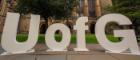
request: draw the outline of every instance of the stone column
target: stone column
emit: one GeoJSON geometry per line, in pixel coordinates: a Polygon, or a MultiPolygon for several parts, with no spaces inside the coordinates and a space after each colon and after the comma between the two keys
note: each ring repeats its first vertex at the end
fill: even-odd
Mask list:
{"type": "Polygon", "coordinates": [[[102,13],[101,10],[100,0],[96,0],[96,15],[97,17],[101,16],[102,13]]]}
{"type": "Polygon", "coordinates": [[[84,8],[83,13],[84,16],[88,16],[89,15],[88,8],[88,0],[84,0],[84,7],[83,10],[84,8]]]}

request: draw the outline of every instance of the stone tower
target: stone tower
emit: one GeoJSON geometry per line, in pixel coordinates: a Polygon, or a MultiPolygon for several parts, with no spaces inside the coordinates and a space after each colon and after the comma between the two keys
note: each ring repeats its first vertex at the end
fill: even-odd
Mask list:
{"type": "MultiPolygon", "coordinates": [[[[76,8],[75,6],[72,13],[72,15],[76,17],[87,16],[89,17],[89,20],[88,25],[91,27],[88,29],[93,30],[95,29],[90,29],[94,27],[96,20],[96,18],[101,16],[106,13],[104,9],[104,7],[109,6],[107,5],[112,5],[112,0],[76,0],[80,3],[79,4],[76,8]]],[[[8,0],[10,1],[4,0],[0,0],[0,33],[2,32],[3,28],[6,15],[6,14],[8,11],[12,11],[14,6],[15,4],[16,6],[16,4],[15,0],[8,0]]],[[[29,28],[30,20],[30,15],[26,15],[28,16],[25,16],[22,18],[20,28],[19,28],[21,32],[26,32],[24,33],[28,32],[29,28]]],[[[68,24],[72,29],[72,25],[76,22],[74,20],[71,20],[67,21],[61,21],[59,22],[66,24],[66,25],[68,24]]],[[[44,22],[46,21],[41,20],[40,27],[40,29],[44,29],[43,25],[44,26],[45,25],[44,22]]],[[[52,19],[47,23],[50,25],[56,22],[55,20],[51,21],[52,19]]]]}
{"type": "Polygon", "coordinates": [[[79,16],[85,16],[94,17],[98,17],[104,14],[105,13],[104,10],[105,7],[108,6],[112,5],[112,0],[79,0],[79,9],[78,7],[79,13],[78,11],[79,16]]]}
{"type": "Polygon", "coordinates": [[[89,22],[88,23],[89,27],[89,31],[87,32],[94,33],[94,27],[98,17],[99,17],[107,13],[105,10],[105,7],[110,6],[112,6],[112,0],[79,0],[79,5],[77,10],[79,11],[77,12],[75,12],[75,16],[76,14],[80,17],[83,16],[88,16],[89,18],[89,22]]]}

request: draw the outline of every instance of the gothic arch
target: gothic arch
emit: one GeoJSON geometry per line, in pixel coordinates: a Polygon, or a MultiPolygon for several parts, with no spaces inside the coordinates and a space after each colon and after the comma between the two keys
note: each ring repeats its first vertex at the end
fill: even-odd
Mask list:
{"type": "Polygon", "coordinates": [[[95,21],[91,21],[93,22],[90,22],[89,27],[90,34],[91,33],[95,33],[95,21]]]}
{"type": "Polygon", "coordinates": [[[39,26],[39,31],[41,34],[45,34],[47,28],[44,20],[41,20],[40,27],[39,26]]]}
{"type": "Polygon", "coordinates": [[[73,24],[74,26],[73,21],[68,20],[68,21],[65,22],[65,26],[66,24],[70,30],[71,33],[73,33],[73,24]]]}

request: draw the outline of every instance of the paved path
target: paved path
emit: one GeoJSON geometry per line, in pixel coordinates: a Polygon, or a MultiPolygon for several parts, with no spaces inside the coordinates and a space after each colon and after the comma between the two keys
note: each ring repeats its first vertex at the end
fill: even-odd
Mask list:
{"type": "MultiPolygon", "coordinates": [[[[94,44],[95,45],[91,44],[88,44],[87,47],[88,48],[91,50],[88,52],[77,52],[73,51],[73,48],[77,46],[73,44],[71,44],[68,48],[68,52],[45,52],[47,48],[46,47],[44,44],[37,44],[35,47],[36,51],[35,53],[25,54],[10,55],[4,56],[0,56],[0,60],[140,60],[140,56],[136,55],[132,55],[120,54],[109,53],[105,53],[105,51],[100,45],[94,44]]],[[[4,51],[1,47],[0,49],[0,53],[2,53],[4,51]]]]}

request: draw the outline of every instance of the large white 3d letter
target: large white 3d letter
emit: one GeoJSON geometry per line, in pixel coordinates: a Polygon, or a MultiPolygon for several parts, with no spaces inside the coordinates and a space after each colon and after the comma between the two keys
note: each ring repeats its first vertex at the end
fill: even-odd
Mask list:
{"type": "Polygon", "coordinates": [[[138,45],[137,43],[135,34],[133,29],[125,30],[114,30],[114,33],[115,37],[123,37],[123,40],[121,42],[115,43],[110,42],[107,38],[105,34],[105,27],[107,23],[111,22],[115,22],[119,24],[120,25],[128,25],[132,24],[130,20],[125,16],[120,14],[108,14],[102,17],[97,21],[95,29],[97,30],[95,30],[96,36],[99,42],[102,46],[103,47],[108,50],[115,53],[119,53],[123,52],[128,49],[131,51],[131,54],[138,54],[140,53],[139,50],[138,45]]]}
{"type": "Polygon", "coordinates": [[[58,23],[51,25],[47,30],[45,38],[47,46],[51,49],[48,51],[65,51],[65,50],[70,43],[71,33],[70,34],[70,29],[66,26],[63,24],[58,23]],[[62,38],[61,42],[57,42],[54,37],[55,36],[55,32],[58,30],[62,32],[62,38]]]}
{"type": "Polygon", "coordinates": [[[20,15],[16,13],[12,13],[8,12],[7,15],[7,16],[3,32],[2,39],[1,44],[2,42],[2,47],[7,51],[5,52],[14,54],[19,53],[25,53],[29,50],[30,50],[34,47],[37,42],[38,38],[39,25],[40,21],[40,16],[36,15],[31,15],[30,27],[29,32],[29,37],[27,41],[22,43],[16,41],[17,30],[19,21],[19,17],[20,15]]]}
{"type": "Polygon", "coordinates": [[[88,22],[88,17],[80,17],[77,21],[75,26],[74,27],[75,30],[77,30],[77,48],[73,49],[76,51],[88,51],[88,49],[86,47],[85,32],[85,30],[88,30],[88,26],[85,26],[85,23],[88,22]]]}

